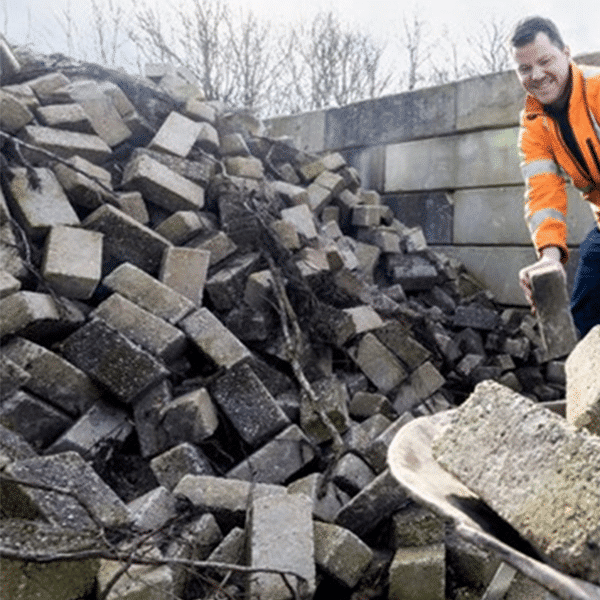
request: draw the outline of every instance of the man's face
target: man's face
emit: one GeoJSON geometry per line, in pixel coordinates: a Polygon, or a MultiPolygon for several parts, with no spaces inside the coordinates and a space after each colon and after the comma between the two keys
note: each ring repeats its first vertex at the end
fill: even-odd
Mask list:
{"type": "Polygon", "coordinates": [[[531,43],[519,48],[513,48],[513,56],[517,66],[516,71],[519,79],[525,90],[545,105],[554,104],[561,99],[566,89],[569,79],[570,50],[566,45],[562,50],[553,44],[546,33],[539,32],[531,43]]]}

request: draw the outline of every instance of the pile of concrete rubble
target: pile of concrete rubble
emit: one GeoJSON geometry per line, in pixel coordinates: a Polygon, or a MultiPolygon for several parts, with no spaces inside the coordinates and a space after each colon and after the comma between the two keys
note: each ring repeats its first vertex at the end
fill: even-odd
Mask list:
{"type": "MultiPolygon", "coordinates": [[[[187,73],[151,64],[144,79],[59,57],[28,56],[3,44],[0,107],[2,182],[0,201],[0,318],[1,354],[0,461],[2,509],[0,524],[1,585],[11,598],[143,600],[219,598],[393,598],[406,587],[406,598],[476,598],[492,579],[500,559],[448,533],[442,519],[410,500],[386,466],[386,453],[393,436],[411,419],[460,406],[479,382],[491,379],[536,401],[556,401],[565,397],[565,355],[550,355],[542,345],[536,320],[524,310],[501,307],[458,263],[429,248],[419,227],[404,227],[375,191],[363,189],[357,171],[338,153],[315,155],[296,149],[291,140],[270,138],[264,124],[249,114],[205,100],[187,73]],[[409,595],[407,581],[428,583],[416,596],[409,595]],[[238,570],[225,569],[223,563],[242,565],[238,570]]],[[[524,578],[518,583],[532,599],[542,589],[524,578]]]]}

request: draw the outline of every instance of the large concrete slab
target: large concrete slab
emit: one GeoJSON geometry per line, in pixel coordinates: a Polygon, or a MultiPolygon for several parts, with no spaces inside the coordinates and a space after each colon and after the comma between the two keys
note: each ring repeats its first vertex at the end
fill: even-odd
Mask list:
{"type": "Polygon", "coordinates": [[[597,466],[600,460],[600,438],[583,429],[577,431],[562,417],[531,400],[493,381],[479,383],[469,398],[454,413],[448,425],[433,439],[432,454],[441,465],[475,493],[537,549],[569,573],[594,583],[600,583],[600,472],[597,466]]]}
{"type": "MultiPolygon", "coordinates": [[[[453,244],[488,244],[492,241],[499,245],[528,245],[531,240],[529,231],[524,220],[524,200],[525,186],[492,187],[456,190],[452,196],[454,200],[453,244]]],[[[568,245],[579,245],[585,238],[595,223],[588,203],[582,200],[579,191],[569,184],[567,188],[569,206],[567,215],[568,245]]]]}
{"type": "Polygon", "coordinates": [[[386,146],[384,192],[415,191],[480,187],[492,185],[503,185],[522,184],[517,148],[518,128],[511,127],[406,142],[386,146]]]}
{"type": "Polygon", "coordinates": [[[269,136],[274,138],[288,136],[294,139],[296,147],[301,150],[312,152],[320,152],[326,150],[325,137],[325,127],[326,111],[319,110],[299,115],[283,116],[274,117],[265,121],[265,125],[269,136]]]}

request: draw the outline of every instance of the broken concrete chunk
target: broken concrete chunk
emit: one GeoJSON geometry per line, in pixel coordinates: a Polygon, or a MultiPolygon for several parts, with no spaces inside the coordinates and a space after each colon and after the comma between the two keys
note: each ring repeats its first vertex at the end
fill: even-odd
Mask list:
{"type": "Polygon", "coordinates": [[[46,168],[33,169],[40,185],[35,189],[29,178],[27,170],[19,167],[12,170],[13,177],[10,183],[10,190],[12,198],[12,205],[16,218],[28,234],[37,241],[41,240],[48,232],[52,226],[63,225],[78,226],[80,222],[66,195],[52,171],[46,168]]]}
{"type": "Polygon", "coordinates": [[[566,415],[568,422],[578,427],[584,427],[596,435],[600,435],[600,324],[589,331],[585,337],[578,343],[567,359],[565,367],[567,388],[567,402],[566,415]]]}
{"type": "Polygon", "coordinates": [[[151,460],[150,466],[159,484],[171,491],[175,488],[183,477],[187,475],[213,475],[214,471],[208,459],[200,449],[192,444],[184,442],[157,456],[151,460]]]}
{"type": "Polygon", "coordinates": [[[396,552],[389,569],[389,575],[390,587],[388,596],[390,600],[400,599],[405,600],[446,600],[446,575],[445,552],[444,543],[412,548],[399,548],[396,552]]]}
{"type": "Polygon", "coordinates": [[[242,363],[233,365],[220,377],[209,386],[210,395],[223,411],[242,439],[255,448],[290,424],[289,419],[278,405],[273,397],[248,364],[242,363]]]}
{"type": "Polygon", "coordinates": [[[48,127],[58,128],[69,131],[92,134],[96,134],[88,115],[80,104],[73,103],[71,104],[61,104],[42,106],[36,108],[35,113],[40,123],[48,127]]]}
{"type": "Polygon", "coordinates": [[[34,116],[27,106],[12,94],[0,89],[0,128],[4,131],[13,134],[17,133],[22,128],[33,120],[34,116]]]}
{"type": "Polygon", "coordinates": [[[98,401],[67,430],[46,449],[46,454],[54,454],[69,451],[75,451],[87,460],[92,460],[109,445],[118,445],[123,443],[132,432],[133,427],[126,412],[101,400],[98,401]]]}
{"type": "Polygon", "coordinates": [[[51,444],[58,436],[71,426],[73,421],[70,416],[49,404],[22,390],[18,390],[8,397],[3,399],[0,405],[0,424],[12,430],[20,435],[33,447],[39,451],[51,444]]]}
{"type": "Polygon", "coordinates": [[[600,438],[584,430],[575,431],[562,417],[497,383],[488,381],[478,384],[468,400],[456,410],[449,425],[433,441],[433,454],[437,461],[480,497],[536,548],[571,574],[596,583],[600,582],[600,528],[600,505],[598,493],[600,489],[600,473],[597,468],[600,457],[600,438]]]}
{"type": "Polygon", "coordinates": [[[97,529],[98,526],[111,527],[126,527],[131,521],[131,515],[126,506],[112,490],[80,455],[74,452],[66,452],[46,457],[37,457],[15,462],[8,466],[4,472],[24,483],[15,484],[4,480],[2,486],[3,509],[8,515],[28,519],[35,518],[40,515],[53,524],[79,531],[97,529]],[[70,492],[69,495],[44,489],[44,485],[70,492]],[[39,483],[43,488],[34,486],[39,483]]]}
{"type": "Polygon", "coordinates": [[[108,204],[104,204],[89,215],[82,223],[83,227],[103,234],[103,265],[105,272],[110,272],[116,264],[128,262],[153,275],[158,272],[163,252],[172,245],[170,242],[122,211],[108,204]]]}
{"type": "Polygon", "coordinates": [[[74,417],[79,416],[101,398],[101,392],[84,372],[57,354],[36,343],[23,338],[17,337],[8,342],[3,348],[3,355],[21,367],[29,375],[23,385],[32,392],[74,417]]]}
{"type": "Polygon", "coordinates": [[[159,281],[131,263],[123,263],[103,279],[102,283],[109,289],[120,294],[132,302],[156,316],[172,324],[176,324],[193,311],[194,305],[190,300],[159,281]]]}
{"type": "Polygon", "coordinates": [[[139,531],[152,531],[161,528],[171,519],[177,516],[175,498],[165,487],[159,486],[128,503],[128,508],[132,516],[132,525],[139,531]]]}
{"type": "Polygon", "coordinates": [[[262,447],[227,473],[227,477],[263,483],[282,484],[315,458],[315,452],[309,440],[297,425],[292,424],[262,447]]]}
{"type": "MultiPolygon", "coordinates": [[[[311,598],[316,588],[316,577],[311,500],[304,495],[285,494],[265,497],[254,497],[251,504],[249,530],[250,542],[250,566],[257,568],[265,568],[278,569],[298,574],[302,579],[290,577],[296,596],[305,599],[311,598]],[[285,528],[280,526],[285,522],[285,528]]],[[[267,598],[290,600],[295,597],[279,575],[260,571],[249,575],[247,590],[251,600],[261,600],[267,598]]]]}
{"type": "Polygon", "coordinates": [[[56,292],[63,296],[85,300],[91,298],[101,278],[103,234],[97,232],[63,225],[51,227],[46,239],[41,269],[43,277],[56,292]]]}
{"type": "Polygon", "coordinates": [[[147,458],[155,456],[168,448],[167,437],[161,426],[161,418],[162,410],[172,399],[171,386],[166,379],[145,395],[135,404],[133,413],[136,431],[142,457],[147,458]]]}
{"type": "Polygon", "coordinates": [[[128,190],[138,190],[145,198],[170,211],[185,210],[198,210],[204,206],[204,189],[146,154],[139,154],[130,160],[125,169],[122,180],[122,186],[128,190]]]}
{"type": "Polygon", "coordinates": [[[158,358],[168,363],[176,359],[184,353],[187,341],[184,333],[179,329],[117,293],[113,293],[89,314],[93,317],[97,317],[103,320],[109,325],[158,358]]]}
{"type": "Polygon", "coordinates": [[[197,212],[193,211],[177,211],[160,223],[155,229],[155,231],[176,245],[181,245],[193,238],[198,233],[204,228],[197,212]]]}
{"type": "Polygon", "coordinates": [[[174,111],[167,117],[148,146],[149,149],[170,153],[184,158],[188,155],[200,132],[201,126],[198,122],[190,119],[174,111]]]}
{"type": "Polygon", "coordinates": [[[51,72],[31,80],[27,81],[27,85],[31,88],[42,103],[46,102],[53,92],[69,84],[70,80],[61,72],[51,72]]]}
{"type": "Polygon", "coordinates": [[[228,369],[241,362],[250,360],[252,355],[246,346],[239,341],[207,308],[200,308],[185,318],[178,324],[189,338],[204,354],[212,359],[216,365],[224,367],[228,369]]]}
{"type": "Polygon", "coordinates": [[[158,360],[100,319],[94,318],[69,336],[58,345],[58,349],[64,357],[90,376],[93,380],[106,389],[119,401],[128,404],[132,403],[168,375],[167,369],[158,360]]]}
{"type": "Polygon", "coordinates": [[[373,552],[364,542],[349,530],[333,524],[314,521],[315,563],[322,569],[330,576],[350,589],[354,588],[373,559],[373,552]]]}
{"type": "MultiPolygon", "coordinates": [[[[20,131],[20,136],[26,143],[66,159],[78,155],[96,164],[102,164],[111,156],[111,149],[99,136],[90,134],[62,130],[34,125],[27,125],[20,131]]],[[[24,148],[24,153],[34,163],[48,160],[47,154],[24,148]]]]}

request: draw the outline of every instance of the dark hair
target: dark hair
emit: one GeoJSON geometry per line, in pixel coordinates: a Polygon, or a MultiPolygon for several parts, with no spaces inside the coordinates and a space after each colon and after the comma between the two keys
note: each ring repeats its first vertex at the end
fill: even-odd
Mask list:
{"type": "Polygon", "coordinates": [[[522,47],[534,41],[535,38],[538,33],[545,33],[553,44],[561,50],[564,49],[565,45],[558,29],[554,22],[548,19],[538,16],[527,17],[519,21],[515,26],[512,32],[510,39],[512,46],[517,48],[522,47]]]}

